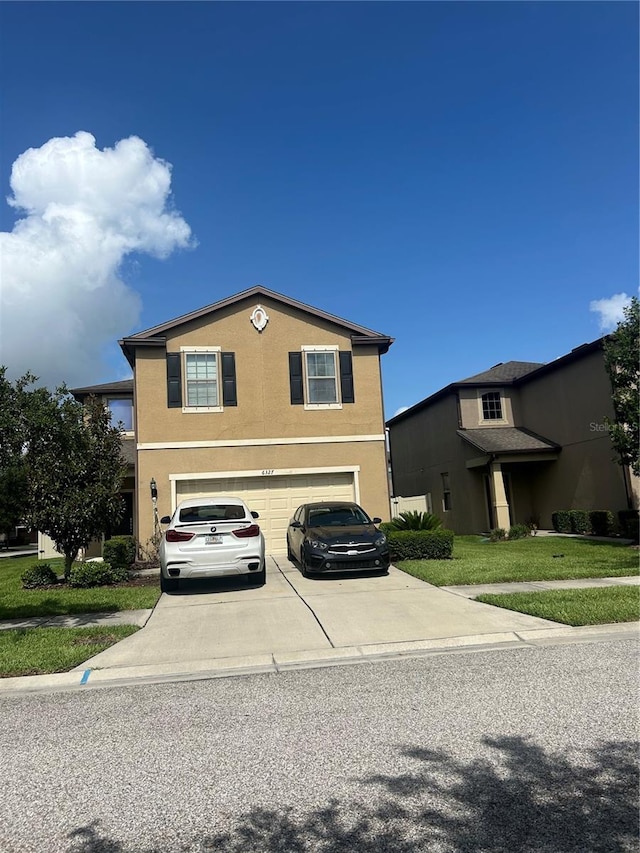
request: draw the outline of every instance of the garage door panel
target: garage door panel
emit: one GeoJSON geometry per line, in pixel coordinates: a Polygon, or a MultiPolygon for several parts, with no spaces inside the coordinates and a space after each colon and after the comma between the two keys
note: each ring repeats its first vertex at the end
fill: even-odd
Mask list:
{"type": "Polygon", "coordinates": [[[298,507],[305,502],[328,500],[354,500],[354,478],[351,472],[336,472],[319,474],[254,477],[238,477],[177,481],[177,501],[190,497],[205,497],[213,495],[234,495],[242,498],[252,511],[258,512],[260,517],[258,522],[265,536],[267,550],[271,552],[282,552],[286,550],[286,532],[290,519],[298,507]]]}

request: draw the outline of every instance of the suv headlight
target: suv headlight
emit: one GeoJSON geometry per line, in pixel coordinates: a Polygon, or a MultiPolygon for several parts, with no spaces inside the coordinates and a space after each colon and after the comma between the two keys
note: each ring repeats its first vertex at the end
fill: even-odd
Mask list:
{"type": "Polygon", "coordinates": [[[312,548],[321,550],[325,551],[328,547],[327,543],[320,540],[310,539],[309,538],[308,543],[312,548]]]}
{"type": "Polygon", "coordinates": [[[377,547],[382,547],[385,543],[386,545],[387,540],[386,535],[382,534],[374,540],[374,545],[377,547]]]}

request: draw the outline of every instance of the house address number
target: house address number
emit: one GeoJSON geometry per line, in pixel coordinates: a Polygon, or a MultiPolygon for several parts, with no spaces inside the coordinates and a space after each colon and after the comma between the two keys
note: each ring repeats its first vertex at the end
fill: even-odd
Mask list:
{"type": "Polygon", "coordinates": [[[262,470],[262,476],[273,475],[274,473],[274,469],[266,469],[262,470]]]}

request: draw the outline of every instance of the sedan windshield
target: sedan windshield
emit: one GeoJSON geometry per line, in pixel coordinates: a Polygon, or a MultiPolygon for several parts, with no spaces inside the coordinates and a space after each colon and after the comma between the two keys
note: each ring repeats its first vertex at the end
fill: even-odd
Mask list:
{"type": "Polygon", "coordinates": [[[367,525],[371,524],[371,520],[361,508],[355,505],[331,505],[319,507],[310,507],[308,513],[308,527],[344,526],[367,525]]]}

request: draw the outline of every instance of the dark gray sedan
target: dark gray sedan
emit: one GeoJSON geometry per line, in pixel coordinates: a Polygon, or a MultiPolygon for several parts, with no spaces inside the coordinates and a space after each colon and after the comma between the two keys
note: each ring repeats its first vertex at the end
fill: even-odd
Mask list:
{"type": "Polygon", "coordinates": [[[307,503],[299,507],[291,520],[287,532],[287,550],[289,559],[298,561],[305,576],[317,573],[353,571],[369,571],[386,572],[389,567],[389,551],[386,536],[375,525],[380,523],[380,518],[371,519],[357,503],[341,502],[307,503]]]}

